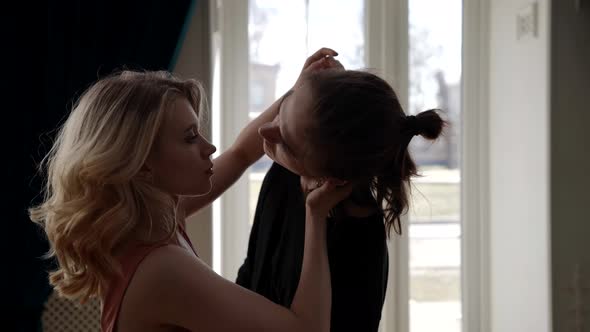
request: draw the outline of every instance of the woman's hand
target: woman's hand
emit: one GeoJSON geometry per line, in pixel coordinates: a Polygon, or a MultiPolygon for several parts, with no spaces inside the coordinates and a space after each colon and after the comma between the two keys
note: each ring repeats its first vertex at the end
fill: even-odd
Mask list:
{"type": "Polygon", "coordinates": [[[301,185],[307,194],[306,197],[306,210],[315,218],[323,220],[328,216],[330,210],[340,202],[349,196],[352,190],[352,184],[345,181],[330,178],[326,179],[313,179],[302,176],[301,179],[301,185]]]}
{"type": "Polygon", "coordinates": [[[322,48],[309,57],[308,57],[296,82],[293,88],[294,89],[298,88],[309,74],[321,70],[326,69],[345,70],[342,64],[337,60],[333,57],[338,55],[337,52],[329,48],[322,48]]]}

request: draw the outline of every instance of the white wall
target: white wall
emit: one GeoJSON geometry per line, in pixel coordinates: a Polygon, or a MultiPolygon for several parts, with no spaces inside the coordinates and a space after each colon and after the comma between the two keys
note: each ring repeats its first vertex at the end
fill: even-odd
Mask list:
{"type": "Polygon", "coordinates": [[[491,308],[491,321],[492,331],[503,332],[543,332],[551,330],[550,290],[549,268],[550,264],[549,220],[549,100],[548,93],[549,71],[549,39],[548,0],[538,1],[539,28],[537,37],[519,41],[516,37],[516,14],[520,8],[532,2],[520,0],[490,0],[490,7],[490,110],[490,200],[491,308]]]}

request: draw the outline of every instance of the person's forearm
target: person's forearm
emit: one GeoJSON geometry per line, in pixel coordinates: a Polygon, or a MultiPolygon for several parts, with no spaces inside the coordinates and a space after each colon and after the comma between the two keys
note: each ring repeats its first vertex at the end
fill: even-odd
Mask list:
{"type": "Polygon", "coordinates": [[[307,326],[312,328],[313,331],[330,331],[331,303],[331,283],[326,240],[326,221],[316,219],[307,211],[303,263],[299,283],[291,305],[291,309],[297,316],[305,321],[307,326]]]}
{"type": "Polygon", "coordinates": [[[280,98],[271,105],[271,106],[256,118],[253,120],[241,131],[232,147],[238,154],[244,158],[248,165],[252,164],[262,157],[264,153],[262,137],[258,133],[258,129],[264,124],[273,121],[278,112],[280,102],[280,98]]]}

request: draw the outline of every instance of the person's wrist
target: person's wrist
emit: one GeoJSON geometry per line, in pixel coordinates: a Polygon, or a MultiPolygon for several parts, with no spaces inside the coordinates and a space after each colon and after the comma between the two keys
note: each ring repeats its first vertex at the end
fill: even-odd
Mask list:
{"type": "Polygon", "coordinates": [[[328,214],[320,211],[318,209],[311,207],[307,202],[306,204],[306,215],[308,220],[313,223],[316,224],[316,223],[325,224],[328,214]]]}

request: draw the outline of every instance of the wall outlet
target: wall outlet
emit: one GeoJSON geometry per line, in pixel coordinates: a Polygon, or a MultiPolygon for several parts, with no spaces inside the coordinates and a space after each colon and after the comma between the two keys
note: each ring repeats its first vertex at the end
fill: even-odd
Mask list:
{"type": "Polygon", "coordinates": [[[517,40],[521,40],[531,38],[536,38],[538,35],[538,2],[533,2],[518,10],[516,17],[516,34],[517,40]]]}

